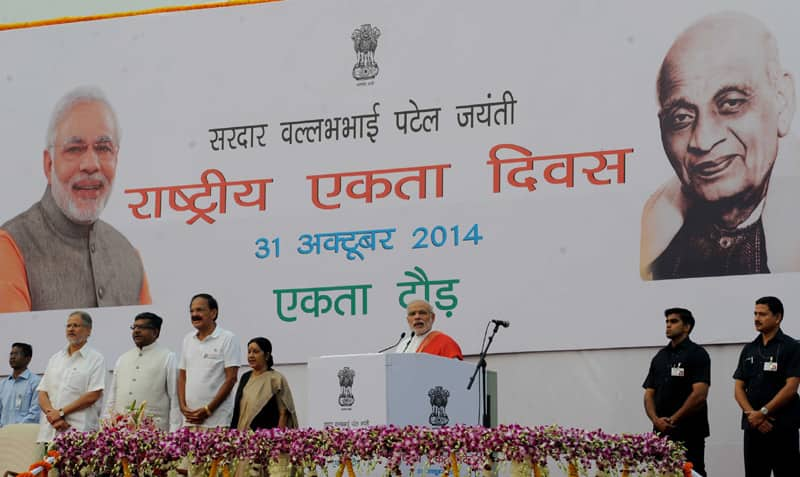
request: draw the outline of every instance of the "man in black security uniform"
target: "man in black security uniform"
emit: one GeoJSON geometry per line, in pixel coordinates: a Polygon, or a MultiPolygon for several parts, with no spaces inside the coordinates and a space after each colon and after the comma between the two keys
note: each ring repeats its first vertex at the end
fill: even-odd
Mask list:
{"type": "Polygon", "coordinates": [[[735,384],[735,399],[743,411],[742,426],[744,433],[744,451],[745,473],[747,477],[768,477],[772,471],[775,477],[797,477],[800,473],[800,449],[797,430],[800,425],[800,398],[797,393],[800,376],[800,343],[781,331],[780,327],[784,314],[783,304],[777,297],[763,297],[756,301],[754,315],[755,327],[759,334],[754,341],[745,345],[740,355],[737,368],[734,374],[735,384]]]}
{"type": "Polygon", "coordinates": [[[705,438],[710,435],[706,400],[710,383],[710,358],[705,349],[690,340],[689,335],[695,326],[695,319],[689,310],[682,308],[671,308],[664,311],[666,319],[666,336],[670,339],[670,343],[659,351],[652,360],[647,377],[644,383],[644,405],[647,416],[653,423],[654,431],[671,439],[682,443],[687,447],[686,459],[691,462],[695,471],[701,475],[706,476],[704,456],[705,438]]]}

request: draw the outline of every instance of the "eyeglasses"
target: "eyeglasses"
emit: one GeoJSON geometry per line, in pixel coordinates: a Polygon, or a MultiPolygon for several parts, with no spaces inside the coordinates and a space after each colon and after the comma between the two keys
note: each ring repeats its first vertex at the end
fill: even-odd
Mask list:
{"type": "Polygon", "coordinates": [[[150,325],[132,325],[131,324],[130,329],[135,331],[137,330],[140,330],[155,329],[155,327],[150,325]]]}
{"type": "MultiPolygon", "coordinates": [[[[81,138],[74,138],[67,141],[60,146],[62,157],[67,160],[75,160],[79,159],[88,151],[90,144],[85,141],[81,138]]],[[[111,138],[99,138],[90,146],[100,160],[109,160],[114,158],[114,156],[118,151],[118,147],[111,138]]]]}
{"type": "Polygon", "coordinates": [[[83,324],[67,324],[66,327],[66,329],[73,329],[80,328],[84,326],[83,324]]]}

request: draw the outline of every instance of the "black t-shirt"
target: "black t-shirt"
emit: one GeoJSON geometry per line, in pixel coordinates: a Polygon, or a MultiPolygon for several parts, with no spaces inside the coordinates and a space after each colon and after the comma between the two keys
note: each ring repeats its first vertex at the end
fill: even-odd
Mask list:
{"type": "MultiPolygon", "coordinates": [[[[778,330],[777,334],[764,346],[761,334],[753,341],[745,345],[740,355],[737,367],[733,377],[738,380],[744,381],[747,398],[751,406],[757,410],[767,404],[785,385],[788,378],[793,377],[800,377],[800,344],[791,337],[778,330]],[[770,361],[778,365],[769,365],[770,361]]],[[[796,393],[791,401],[782,407],[769,413],[769,417],[774,418],[773,425],[780,428],[797,428],[800,424],[800,397],[796,393]]],[[[742,415],[742,429],[748,429],[746,415],[742,415]]]]}
{"type": "MultiPolygon", "coordinates": [[[[655,390],[654,397],[657,415],[663,417],[669,417],[682,406],[692,391],[692,385],[696,383],[706,383],[710,385],[710,357],[704,349],[687,338],[673,348],[670,343],[660,350],[652,360],[647,377],[643,384],[643,388],[650,388],[655,390]]],[[[675,424],[675,429],[669,431],[668,435],[681,440],[709,436],[708,412],[706,402],[695,412],[685,416],[675,424]]]]}

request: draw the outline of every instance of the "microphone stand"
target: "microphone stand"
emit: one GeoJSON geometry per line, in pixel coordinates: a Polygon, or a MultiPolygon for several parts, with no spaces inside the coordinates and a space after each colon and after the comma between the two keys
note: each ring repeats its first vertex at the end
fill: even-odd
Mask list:
{"type": "Polygon", "coordinates": [[[378,351],[378,353],[382,353],[389,350],[390,349],[395,347],[405,338],[406,334],[405,332],[402,332],[400,337],[398,341],[392,345],[388,347],[382,349],[378,351]]]}
{"type": "Polygon", "coordinates": [[[492,343],[493,339],[499,328],[500,324],[495,321],[493,330],[481,352],[474,371],[468,383],[467,390],[470,390],[479,371],[481,372],[481,379],[479,385],[479,392],[481,396],[481,401],[483,406],[482,419],[482,424],[485,428],[489,428],[491,424],[489,412],[490,400],[486,387],[486,370],[487,364],[485,358],[492,343]]]}

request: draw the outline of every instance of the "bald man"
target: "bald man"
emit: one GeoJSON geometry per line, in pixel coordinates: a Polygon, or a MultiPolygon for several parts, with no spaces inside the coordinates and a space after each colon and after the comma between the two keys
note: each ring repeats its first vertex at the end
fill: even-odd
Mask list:
{"type": "Polygon", "coordinates": [[[663,61],[657,80],[657,89],[660,108],[658,115],[663,148],[678,178],[669,181],[653,194],[645,205],[642,218],[641,271],[643,280],[766,273],[781,271],[800,271],[800,234],[786,211],[797,209],[796,184],[786,184],[772,174],[781,145],[789,132],[795,109],[794,79],[780,64],[775,39],[760,21],[740,13],[725,13],[707,16],[691,26],[676,39],[663,61]]]}
{"type": "Polygon", "coordinates": [[[430,304],[424,300],[417,300],[408,304],[406,310],[407,321],[411,331],[410,336],[399,343],[395,351],[399,353],[424,353],[463,360],[463,354],[457,342],[443,332],[431,330],[436,316],[430,304]]]}

